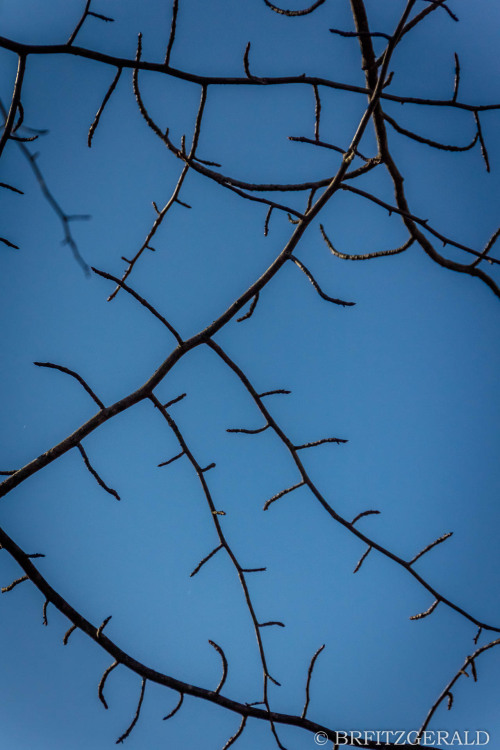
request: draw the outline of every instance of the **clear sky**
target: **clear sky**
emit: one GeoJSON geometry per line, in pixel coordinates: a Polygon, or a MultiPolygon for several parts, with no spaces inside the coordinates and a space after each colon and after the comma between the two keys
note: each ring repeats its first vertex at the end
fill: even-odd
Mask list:
{"type": "MultiPolygon", "coordinates": [[[[250,320],[230,323],[216,337],[260,392],[283,387],[293,393],[266,399],[271,413],[296,444],[333,436],[350,440],[303,451],[305,466],[334,509],[349,519],[367,508],[382,511],[359,521],[359,528],[406,559],[449,530],[454,535],[415,565],[442,594],[483,621],[500,627],[499,587],[499,299],[479,280],[440,268],[417,247],[391,258],[352,263],[331,256],[314,222],[296,252],[328,294],[357,303],[345,308],[325,303],[291,262],[267,285],[250,320]]],[[[270,671],[283,686],[269,688],[272,710],[301,714],[309,659],[325,643],[314,673],[308,717],[336,729],[418,729],[432,703],[474,647],[475,626],[442,605],[420,622],[408,618],[428,608],[433,598],[402,569],[374,551],[353,577],[351,573],[365,546],[329,517],[305,487],[282,498],[263,514],[264,501],[299,480],[294,463],[271,430],[258,435],[228,434],[226,428],[260,428],[263,419],[237,379],[210,350],[200,348],[185,356],[156,391],[162,401],[188,393],[171,411],[201,465],[217,464],[206,476],[231,546],[246,567],[268,567],[248,582],[258,617],[287,624],[262,630],[270,671]]],[[[118,645],[149,666],[205,688],[217,687],[221,662],[208,639],[224,648],[230,667],[223,694],[240,701],[261,700],[262,672],[248,611],[229,557],[221,551],[192,579],[189,572],[218,544],[207,504],[187,460],[155,468],[179,451],[175,438],[150,404],[142,403],[110,421],[83,441],[88,456],[105,481],[121,494],[120,504],[98,486],[74,449],[1,499],[1,525],[26,551],[46,553],[37,565],[50,584],[93,623],[113,615],[106,632],[118,645]]],[[[107,303],[113,284],[93,275],[87,278],[62,239],[62,230],[16,143],[9,142],[0,163],[0,179],[25,191],[23,196],[2,190],[2,235],[21,248],[0,247],[2,324],[0,470],[17,469],[58,442],[95,413],[95,404],[70,376],[32,366],[34,361],[56,362],[79,372],[107,405],[141,385],[176,345],[172,336],[124,291],[107,303]]],[[[125,70],[88,150],[87,130],[115,73],[113,68],[70,56],[29,57],[23,96],[26,125],[50,131],[29,147],[63,210],[93,217],[71,225],[85,263],[119,276],[155,221],[151,201],[164,205],[183,168],[146,127],[134,100],[130,73],[125,70]]],[[[42,627],[43,596],[29,582],[0,597],[0,746],[9,750],[103,750],[112,746],[133,719],[141,680],[121,666],[106,681],[107,712],[97,698],[97,683],[112,659],[79,631],[62,645],[69,622],[50,605],[42,627]]],[[[129,280],[186,338],[209,324],[267,268],[294,231],[285,214],[273,213],[267,238],[263,233],[266,206],[248,202],[190,172],[179,197],[193,208],[174,207],[129,280]]],[[[353,30],[348,0],[328,0],[312,15],[293,19],[273,13],[262,0],[181,0],[172,66],[199,74],[241,76],[246,42],[254,75],[318,75],[363,86],[357,41],[331,35],[329,27],[353,30]]],[[[288,140],[288,136],[314,137],[314,98],[311,86],[210,87],[198,153],[240,180],[298,182],[332,176],[340,164],[340,154],[288,140]]],[[[413,211],[445,234],[480,250],[499,224],[500,112],[487,112],[481,118],[492,169],[487,175],[478,146],[462,154],[434,151],[389,131],[413,211]]],[[[448,99],[453,89],[454,52],[460,53],[462,102],[499,103],[498,51],[500,16],[495,0],[450,0],[460,24],[439,10],[403,42],[394,59],[392,93],[448,99]]],[[[218,750],[239,725],[239,717],[192,697],[170,722],[160,721],[178,701],[176,693],[148,683],[140,720],[126,743],[129,750],[218,750]]],[[[88,18],[77,39],[79,45],[133,58],[139,30],[143,33],[143,60],[163,60],[172,8],[159,0],[94,0],[95,11],[116,18],[114,24],[88,18]]],[[[320,217],[337,250],[358,253],[395,248],[407,239],[401,221],[361,198],[340,193],[320,217]]],[[[477,659],[478,683],[461,678],[451,712],[442,704],[431,725],[433,729],[490,731],[492,750],[500,745],[498,686],[500,648],[477,659]]],[[[66,41],[85,5],[77,0],[0,0],[1,36],[44,45],[66,41]]],[[[153,115],[176,141],[190,139],[199,99],[199,85],[144,73],[141,88],[153,115]]],[[[425,137],[464,146],[476,132],[472,113],[391,104],[386,112],[425,137]]],[[[347,148],[364,109],[365,97],[322,89],[321,138],[347,148]]],[[[391,33],[404,4],[401,0],[368,0],[372,29],[391,33]]],[[[236,747],[247,750],[277,747],[266,723],[251,721],[236,747]]],[[[0,91],[4,104],[10,100],[17,58],[1,49],[0,91]]],[[[357,185],[392,203],[390,181],[375,169],[357,185]]],[[[312,734],[284,727],[279,735],[290,750],[316,748],[312,734]]],[[[2,587],[21,575],[18,565],[2,551],[0,577],[2,587]]],[[[300,211],[304,193],[281,199],[300,211]]],[[[436,248],[463,262],[470,259],[438,243],[436,248]]],[[[370,133],[360,151],[374,154],[370,133]]]]}

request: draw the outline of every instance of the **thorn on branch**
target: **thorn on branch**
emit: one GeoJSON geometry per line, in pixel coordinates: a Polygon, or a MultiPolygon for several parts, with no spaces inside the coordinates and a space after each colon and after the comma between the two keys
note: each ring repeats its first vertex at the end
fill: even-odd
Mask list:
{"type": "Polygon", "coordinates": [[[372,545],[369,545],[356,565],[355,570],[354,568],[353,573],[357,573],[361,567],[363,563],[372,549],[372,545]]]}
{"type": "Polygon", "coordinates": [[[142,681],[141,690],[137,708],[133,719],[130,725],[123,735],[120,736],[116,742],[116,744],[123,743],[128,737],[132,731],[136,724],[139,718],[145,690],[146,682],[146,678],[143,678],[142,681]]]}
{"type": "Polygon", "coordinates": [[[116,491],[112,488],[108,487],[90,463],[87,455],[81,443],[77,443],[76,446],[78,449],[88,470],[91,474],[96,480],[99,485],[109,494],[113,495],[120,502],[120,497],[116,491]]]}
{"type": "Polygon", "coordinates": [[[29,580],[29,576],[25,575],[15,580],[10,584],[8,586],[4,587],[1,588],[1,593],[6,593],[12,591],[16,586],[25,581],[29,580]]]}
{"type": "Polygon", "coordinates": [[[191,210],[192,206],[181,200],[177,198],[175,198],[174,201],[175,202],[184,207],[191,210]]]}
{"type": "Polygon", "coordinates": [[[254,312],[259,299],[259,292],[257,292],[254,296],[250,305],[249,309],[246,314],[238,318],[237,317],[237,322],[243,322],[243,321],[248,319],[252,316],[254,312]]]}
{"type": "Polygon", "coordinates": [[[355,516],[353,520],[351,521],[351,525],[353,525],[359,520],[363,517],[370,515],[376,514],[380,514],[380,511],[376,510],[368,510],[362,512],[355,516]]]}
{"type": "Polygon", "coordinates": [[[99,699],[103,705],[106,710],[108,709],[108,705],[104,697],[103,691],[105,683],[111,671],[117,667],[119,663],[118,661],[115,661],[105,670],[102,676],[98,686],[98,695],[99,699]]]}
{"type": "Polygon", "coordinates": [[[262,623],[258,623],[258,627],[261,628],[271,626],[278,626],[284,628],[285,624],[279,621],[269,621],[262,623]]]}
{"type": "Polygon", "coordinates": [[[90,149],[92,145],[92,140],[95,132],[100,120],[102,114],[106,105],[115,89],[120,78],[123,68],[119,67],[113,80],[105,95],[103,100],[101,104],[89,129],[87,142],[90,149]]]}
{"type": "Polygon", "coordinates": [[[201,472],[204,473],[216,467],[216,463],[214,462],[211,463],[205,467],[200,469],[201,472]]]}
{"type": "Polygon", "coordinates": [[[200,562],[192,572],[191,571],[190,577],[194,577],[198,573],[205,563],[209,561],[223,546],[222,543],[215,548],[204,558],[200,562]]]}
{"type": "Polygon", "coordinates": [[[445,695],[448,697],[447,706],[447,710],[449,710],[452,708],[453,702],[453,694],[451,691],[447,691],[445,695]]]}
{"type": "Polygon", "coordinates": [[[440,599],[436,599],[430,607],[425,611],[415,615],[409,617],[410,620],[418,620],[428,616],[433,612],[439,603],[440,599]]]}
{"type": "Polygon", "coordinates": [[[309,270],[303,263],[294,256],[290,254],[289,259],[301,270],[311,283],[314,288],[321,298],[329,302],[342,306],[352,306],[356,303],[346,301],[332,297],[323,292],[318,283],[309,270]]]}
{"type": "Polygon", "coordinates": [[[310,686],[312,675],[316,661],[319,655],[325,648],[325,644],[323,644],[315,653],[312,658],[309,666],[308,671],[306,686],[306,698],[304,708],[301,715],[301,719],[305,719],[310,700],[310,686]]]}
{"type": "Polygon", "coordinates": [[[269,508],[272,503],[284,496],[290,492],[304,485],[306,481],[302,480],[302,481],[279,492],[264,503],[263,509],[265,512],[269,508]]]}
{"type": "Polygon", "coordinates": [[[243,716],[239,727],[236,733],[230,737],[222,749],[223,750],[228,750],[237,740],[243,732],[246,724],[247,718],[246,716],[243,716]]]}
{"type": "Polygon", "coordinates": [[[302,16],[306,15],[311,13],[323,4],[326,0],[316,0],[312,5],[307,8],[303,10],[290,10],[282,9],[274,5],[268,0],[264,0],[265,3],[270,9],[279,14],[291,17],[302,16]]]}
{"type": "Polygon", "coordinates": [[[290,213],[287,213],[288,222],[294,225],[298,225],[300,222],[300,220],[298,219],[293,219],[290,213]]]}
{"type": "Polygon", "coordinates": [[[334,438],[327,438],[323,439],[297,446],[294,446],[295,450],[302,450],[307,448],[314,447],[324,444],[328,443],[343,444],[347,443],[349,441],[346,439],[334,438]]]}
{"type": "Polygon", "coordinates": [[[27,554],[26,557],[30,558],[28,559],[44,558],[45,556],[45,554],[41,553],[31,553],[33,554],[27,554]]]}
{"type": "Polygon", "coordinates": [[[181,707],[183,703],[184,697],[184,693],[180,692],[182,693],[179,693],[180,696],[179,700],[177,704],[171,712],[167,715],[163,717],[164,721],[169,719],[173,717],[179,710],[181,707]]]}
{"type": "Polygon", "coordinates": [[[173,457],[165,461],[158,464],[157,466],[159,467],[163,467],[168,465],[172,463],[180,458],[184,455],[184,450],[179,453],[173,457]]]}
{"type": "Polygon", "coordinates": [[[226,512],[222,510],[213,510],[212,513],[212,515],[217,516],[225,516],[226,514],[226,512]]]}
{"type": "Polygon", "coordinates": [[[64,636],[63,639],[63,645],[67,645],[70,636],[76,629],[77,627],[74,623],[67,631],[64,636]]]}
{"type": "Polygon", "coordinates": [[[77,373],[65,367],[51,363],[47,362],[39,362],[35,361],[33,364],[38,367],[43,367],[57,370],[69,375],[75,378],[82,386],[95,402],[101,410],[105,408],[103,403],[96,395],[90,387],[82,377],[77,373]]]}
{"type": "Polygon", "coordinates": [[[221,658],[222,664],[222,676],[220,681],[217,687],[214,692],[217,694],[219,694],[226,680],[228,672],[228,664],[227,659],[222,648],[218,644],[213,641],[209,639],[208,642],[217,652],[221,658]]]}
{"type": "Polygon", "coordinates": [[[263,427],[255,429],[237,428],[228,428],[225,432],[231,433],[252,434],[257,434],[261,433],[269,428],[269,422],[263,427]]]}
{"type": "Polygon", "coordinates": [[[112,614],[111,616],[106,617],[98,628],[96,632],[96,637],[98,640],[101,636],[105,627],[112,618],[112,614]]]}
{"type": "Polygon", "coordinates": [[[482,632],[482,627],[479,627],[477,632],[473,640],[473,642],[477,645],[479,638],[482,632]]]}
{"type": "Polygon", "coordinates": [[[411,565],[415,562],[422,556],[436,546],[440,544],[452,536],[454,532],[448,532],[437,539],[423,549],[416,555],[412,559],[408,564],[411,565]]]}

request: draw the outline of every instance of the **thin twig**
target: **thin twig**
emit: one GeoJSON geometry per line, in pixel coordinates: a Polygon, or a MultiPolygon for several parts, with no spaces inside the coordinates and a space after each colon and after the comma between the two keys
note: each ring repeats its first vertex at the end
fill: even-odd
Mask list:
{"type": "Polygon", "coordinates": [[[436,599],[426,611],[417,614],[409,617],[410,620],[417,620],[422,619],[430,615],[435,610],[438,605],[440,600],[436,599]]]}
{"type": "Polygon", "coordinates": [[[178,8],[178,0],[173,0],[172,9],[172,18],[170,31],[164,64],[167,68],[170,63],[170,58],[172,49],[175,39],[178,8]]]}
{"type": "Polygon", "coordinates": [[[317,143],[320,139],[320,128],[321,106],[321,101],[317,84],[313,84],[313,89],[315,101],[315,119],[314,132],[315,140],[317,143]]]}
{"type": "Polygon", "coordinates": [[[369,510],[361,512],[359,514],[355,516],[351,522],[351,525],[353,525],[359,520],[363,517],[366,516],[374,514],[380,514],[380,511],[376,510],[369,510]]]}
{"type": "Polygon", "coordinates": [[[315,664],[319,654],[326,648],[324,643],[315,653],[312,658],[308,670],[306,686],[306,697],[304,707],[301,716],[302,720],[306,717],[307,711],[310,701],[310,685],[315,664]]]}
{"type": "Polygon", "coordinates": [[[311,13],[323,4],[326,0],[316,0],[312,5],[307,8],[303,10],[290,10],[282,9],[274,5],[268,0],[264,0],[265,4],[276,13],[284,15],[291,17],[298,16],[303,16],[311,13]]]}
{"type": "Polygon", "coordinates": [[[5,146],[12,134],[15,123],[16,112],[18,110],[25,71],[26,65],[26,55],[19,55],[18,57],[18,65],[11,102],[8,114],[7,115],[4,109],[3,113],[6,118],[5,121],[3,132],[0,138],[0,156],[1,156],[5,146]]]}
{"type": "Polygon", "coordinates": [[[242,322],[250,318],[255,310],[256,307],[259,299],[259,293],[257,293],[254,297],[247,312],[242,316],[236,319],[237,322],[242,322]]]}
{"type": "Polygon", "coordinates": [[[25,581],[29,580],[29,575],[25,575],[15,580],[10,584],[8,586],[4,587],[1,588],[1,593],[6,593],[12,591],[16,586],[25,581]]]}
{"type": "Polygon", "coordinates": [[[279,492],[265,502],[265,503],[262,509],[266,511],[272,503],[284,496],[290,492],[304,485],[306,483],[302,480],[296,484],[285,489],[279,492]]]}
{"type": "Polygon", "coordinates": [[[139,718],[145,690],[146,683],[146,679],[143,678],[142,682],[140,695],[137,708],[133,719],[130,725],[126,731],[120,736],[116,742],[116,744],[123,743],[128,737],[132,731],[136,724],[139,718]]]}
{"type": "Polygon", "coordinates": [[[66,632],[63,638],[63,645],[67,645],[70,635],[77,629],[77,625],[76,624],[72,624],[71,626],[66,632]]]}
{"type": "Polygon", "coordinates": [[[81,443],[77,443],[76,447],[77,447],[79,451],[88,470],[96,480],[99,485],[107,492],[113,496],[119,501],[120,497],[116,491],[108,486],[93,467],[90,462],[86,453],[81,443]]]}
{"type": "Polygon", "coordinates": [[[206,562],[208,562],[219,550],[223,548],[222,543],[215,548],[204,558],[200,562],[192,572],[191,571],[190,578],[196,575],[206,562]]]}
{"type": "Polygon", "coordinates": [[[103,100],[101,104],[89,129],[88,136],[88,147],[91,148],[92,144],[92,140],[95,132],[100,120],[102,114],[106,105],[115,89],[120,78],[123,69],[119,67],[113,80],[105,95],[103,100]]]}
{"type": "Polygon", "coordinates": [[[111,664],[104,672],[99,683],[98,688],[98,696],[105,709],[108,709],[108,705],[104,697],[103,691],[107,678],[113,669],[114,669],[118,666],[119,662],[117,660],[111,664]]]}
{"type": "Polygon", "coordinates": [[[478,111],[474,111],[474,117],[476,124],[477,128],[477,132],[479,139],[481,147],[481,153],[483,157],[485,164],[487,172],[490,172],[490,167],[488,154],[485,142],[483,137],[481,125],[478,111]]]}
{"type": "Polygon", "coordinates": [[[92,266],[92,271],[103,278],[114,281],[118,286],[118,288],[122,288],[142,305],[158,319],[170,332],[175,338],[180,345],[182,343],[182,339],[176,330],[155,308],[123,281],[123,279],[119,279],[111,274],[99,270],[92,266]]]}
{"type": "Polygon", "coordinates": [[[457,100],[458,93],[460,81],[460,65],[459,58],[456,52],[454,53],[455,65],[455,70],[454,87],[452,100],[455,101],[457,100]]]}
{"type": "Polygon", "coordinates": [[[304,274],[308,279],[320,297],[328,302],[342,306],[353,306],[357,303],[347,301],[332,297],[323,292],[318,283],[308,268],[299,259],[292,255],[291,254],[290,259],[304,274]]]}
{"type": "Polygon", "coordinates": [[[111,616],[106,617],[98,628],[96,632],[96,637],[98,640],[101,636],[105,627],[112,618],[112,614],[111,616]]]}
{"type": "Polygon", "coordinates": [[[409,561],[409,566],[416,562],[419,558],[436,546],[440,544],[452,536],[454,532],[448,532],[437,539],[428,545],[424,548],[409,561]]]}
{"type": "Polygon", "coordinates": [[[184,693],[181,692],[180,695],[178,702],[174,708],[170,713],[163,717],[163,720],[167,720],[171,718],[178,712],[181,707],[183,703],[184,697],[184,693]]]}
{"type": "Polygon", "coordinates": [[[161,467],[167,466],[180,458],[184,455],[184,451],[181,451],[181,452],[177,454],[173,457],[165,461],[160,463],[156,466],[161,467]]]}
{"type": "Polygon", "coordinates": [[[222,749],[223,750],[228,750],[237,740],[240,737],[244,730],[247,719],[247,717],[243,716],[239,727],[236,733],[229,738],[222,749]]]}
{"type": "Polygon", "coordinates": [[[106,408],[103,403],[86,382],[79,374],[63,366],[47,362],[39,362],[35,361],[33,364],[39,367],[43,367],[58,370],[75,378],[82,386],[95,402],[101,410],[106,408]]]}
{"type": "Polygon", "coordinates": [[[296,451],[318,446],[327,443],[344,444],[348,442],[348,439],[332,438],[325,438],[313,442],[309,442],[305,444],[299,445],[294,446],[296,451]]]}
{"type": "Polygon", "coordinates": [[[353,573],[357,573],[361,567],[368,555],[371,551],[373,547],[369,545],[358,562],[354,570],[353,569],[353,573]]]}
{"type": "Polygon", "coordinates": [[[218,644],[211,640],[208,640],[209,644],[215,649],[221,658],[222,664],[222,674],[221,679],[218,685],[215,690],[216,695],[220,692],[226,680],[228,672],[228,664],[227,659],[222,648],[218,644]]]}

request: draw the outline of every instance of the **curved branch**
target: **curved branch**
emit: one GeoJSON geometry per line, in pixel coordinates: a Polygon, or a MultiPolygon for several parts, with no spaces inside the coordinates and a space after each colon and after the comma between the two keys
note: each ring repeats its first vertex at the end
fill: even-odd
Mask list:
{"type": "Polygon", "coordinates": [[[276,6],[269,1],[271,0],[264,0],[265,3],[270,9],[279,14],[291,17],[303,16],[307,15],[311,13],[323,4],[326,0],[316,0],[312,5],[305,9],[301,10],[290,10],[282,9],[276,6]]]}

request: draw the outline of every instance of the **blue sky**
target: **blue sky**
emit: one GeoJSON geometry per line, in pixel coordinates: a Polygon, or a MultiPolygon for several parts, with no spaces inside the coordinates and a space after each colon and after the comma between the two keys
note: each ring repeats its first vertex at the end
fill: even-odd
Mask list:
{"type": "MultiPolygon", "coordinates": [[[[488,623],[499,624],[498,588],[499,300],[478,280],[439,268],[417,246],[398,256],[353,264],[331,256],[314,222],[296,251],[328,293],[357,303],[346,309],[323,302],[297,268],[288,263],[264,290],[253,317],[241,324],[233,321],[216,337],[260,391],[287,387],[293,394],[268,398],[269,411],[297,444],[329,436],[348,438],[347,445],[326,445],[303,452],[305,466],[335,510],[349,518],[370,507],[382,512],[359,522],[365,532],[408,559],[439,535],[453,530],[454,536],[418,562],[418,570],[447,597],[488,623]]],[[[261,427],[262,417],[232,373],[207,348],[188,353],[156,391],[163,401],[188,392],[172,412],[200,464],[218,463],[207,475],[229,542],[248,567],[268,567],[249,581],[258,616],[287,623],[262,632],[272,674],[283,684],[269,690],[273,710],[301,713],[308,664],[317,647],[327,644],[315,668],[309,718],[338,729],[418,729],[431,704],[474,647],[475,627],[442,605],[429,618],[415,622],[408,617],[427,608],[433,601],[404,571],[373,551],[355,577],[351,573],[365,546],[328,517],[305,487],[285,496],[263,514],[264,501],[299,479],[291,460],[270,430],[257,436],[226,434],[226,427],[261,427]]],[[[243,702],[260,699],[262,677],[255,639],[234,570],[221,552],[192,579],[188,574],[217,543],[209,510],[187,461],[159,469],[155,466],[178,452],[175,439],[151,406],[142,403],[103,425],[83,442],[93,465],[123,499],[118,503],[97,486],[74,449],[2,499],[2,526],[26,551],[46,553],[38,567],[49,582],[93,623],[113,614],[108,637],[150,666],[208,689],[219,682],[220,662],[208,639],[222,645],[230,663],[224,694],[243,702]]],[[[1,248],[2,390],[0,429],[2,470],[20,467],[58,442],[96,412],[93,402],[72,378],[32,366],[32,361],[52,361],[80,372],[107,405],[141,385],[175,346],[171,335],[123,291],[109,304],[110,283],[84,274],[61,239],[61,230],[16,143],[9,143],[2,158],[0,180],[20,187],[25,196],[2,191],[2,232],[21,249],[1,248]]],[[[51,131],[34,145],[46,180],[66,212],[93,215],[71,226],[87,264],[119,276],[155,220],[150,201],[166,202],[182,168],[147,129],[135,105],[129,73],[124,72],[88,150],[86,133],[115,71],[87,60],[45,56],[29,58],[23,98],[27,125],[51,131]]],[[[108,749],[133,719],[141,679],[119,667],[106,682],[107,713],[97,699],[97,683],[111,659],[80,632],[61,645],[69,622],[49,606],[47,628],[42,627],[42,596],[29,582],[0,597],[0,692],[2,745],[11,750],[108,749]]],[[[262,236],[266,210],[189,174],[180,197],[194,208],[174,207],[129,281],[187,337],[210,323],[267,268],[294,230],[285,216],[272,213],[269,236],[262,236]]],[[[249,2],[182,0],[172,66],[212,75],[242,75],[245,44],[251,40],[250,67],[257,75],[316,74],[363,86],[356,40],[334,38],[329,27],[353,29],[348,3],[328,1],[311,16],[291,19],[272,13],[261,0],[249,2]]],[[[311,87],[226,87],[210,89],[198,155],[222,163],[224,172],[251,181],[318,179],[335,173],[340,156],[287,138],[314,135],[314,99],[311,87]]],[[[487,175],[477,147],[463,154],[438,153],[391,132],[391,146],[403,173],[412,210],[444,233],[480,249],[498,226],[499,163],[498,112],[481,117],[493,171],[487,175]]],[[[394,59],[394,93],[445,98],[452,92],[455,50],[462,65],[461,98],[469,102],[500,102],[496,60],[500,15],[492,0],[477,10],[464,0],[453,1],[459,24],[440,11],[406,39],[394,59]]],[[[140,720],[126,743],[129,748],[220,748],[238,726],[238,717],[191,697],[171,722],[160,721],[178,699],[172,692],[148,683],[140,720]]],[[[77,39],[80,45],[133,57],[139,30],[144,34],[144,60],[162,60],[171,19],[168,3],[101,0],[94,10],[117,18],[113,25],[89,18],[77,39]]],[[[405,240],[403,225],[376,206],[342,193],[331,201],[320,218],[339,251],[364,252],[395,247],[405,240]]],[[[493,650],[478,661],[479,683],[461,679],[452,711],[440,708],[432,728],[490,731],[493,749],[499,739],[497,653],[493,650]]],[[[1,0],[2,36],[41,45],[65,41],[83,9],[82,2],[1,0]]],[[[176,140],[191,133],[199,99],[198,85],[143,74],[141,87],[152,113],[176,140]]],[[[393,105],[386,108],[401,124],[431,138],[465,145],[475,133],[472,114],[393,105]]],[[[346,146],[366,104],[362,96],[322,91],[321,138],[346,146]]],[[[367,1],[373,29],[391,31],[404,3],[367,1]]],[[[268,725],[253,721],[237,743],[242,750],[275,747],[268,725]]],[[[0,87],[3,101],[9,101],[16,56],[1,50],[0,87]]],[[[359,185],[392,202],[390,182],[375,169],[359,185]]],[[[312,735],[285,727],[279,737],[293,750],[315,747],[312,735]]],[[[3,587],[19,576],[19,567],[3,551],[0,570],[3,587]]],[[[292,196],[291,206],[303,207],[303,197],[292,196]]],[[[371,135],[361,145],[372,153],[371,135]]]]}

